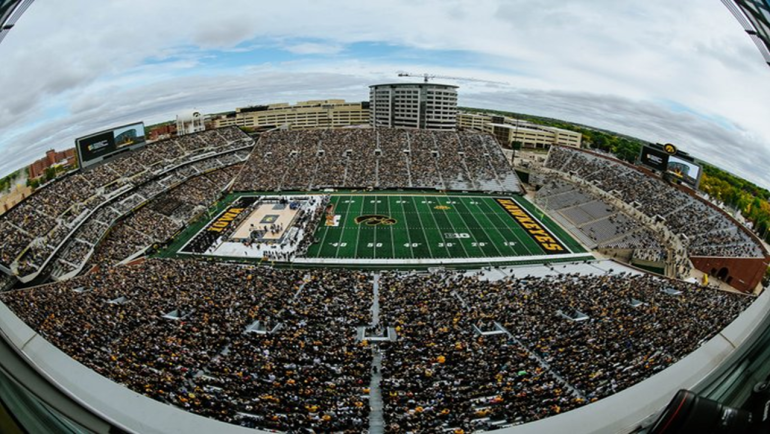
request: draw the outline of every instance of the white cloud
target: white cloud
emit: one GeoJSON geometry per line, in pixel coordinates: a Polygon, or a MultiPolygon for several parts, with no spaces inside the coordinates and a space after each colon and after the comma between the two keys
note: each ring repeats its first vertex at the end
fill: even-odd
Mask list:
{"type": "Polygon", "coordinates": [[[225,7],[214,2],[166,1],[111,2],[105,1],[35,2],[0,46],[0,90],[0,148],[5,156],[0,163],[0,174],[38,156],[48,147],[69,147],[73,136],[130,120],[170,118],[180,108],[195,107],[204,110],[223,110],[246,104],[331,97],[366,98],[368,83],[394,80],[397,69],[509,82],[512,86],[492,88],[488,85],[461,81],[461,100],[488,106],[568,119],[654,140],[676,141],[695,154],[770,186],[758,163],[767,163],[770,144],[770,70],[736,21],[719,2],[651,0],[644,2],[619,2],[612,0],[586,0],[546,3],[529,0],[396,0],[380,2],[317,0],[290,0],[256,5],[248,0],[233,0],[225,7]],[[384,54],[361,52],[360,43],[380,44],[384,54]],[[216,61],[236,54],[242,56],[232,63],[216,61]],[[288,53],[289,58],[274,57],[276,52],[288,53]]]}
{"type": "Polygon", "coordinates": [[[286,50],[294,54],[303,55],[322,54],[327,55],[340,53],[343,49],[342,45],[336,44],[306,43],[300,43],[302,44],[290,45],[285,47],[286,50]]]}

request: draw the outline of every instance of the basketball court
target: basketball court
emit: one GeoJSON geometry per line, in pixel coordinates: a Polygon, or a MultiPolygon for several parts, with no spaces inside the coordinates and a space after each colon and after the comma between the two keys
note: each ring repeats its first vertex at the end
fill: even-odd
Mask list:
{"type": "Polygon", "coordinates": [[[235,240],[249,240],[251,237],[251,232],[257,230],[267,230],[261,240],[269,241],[273,241],[281,239],[290,226],[300,209],[290,209],[289,204],[273,203],[269,202],[260,204],[241,224],[236,230],[231,238],[235,240]],[[279,231],[274,233],[269,230],[271,225],[278,225],[283,228],[279,231]]]}

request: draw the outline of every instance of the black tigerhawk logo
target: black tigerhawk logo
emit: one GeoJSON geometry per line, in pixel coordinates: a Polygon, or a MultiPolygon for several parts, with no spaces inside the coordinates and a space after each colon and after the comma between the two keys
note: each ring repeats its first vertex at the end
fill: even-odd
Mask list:
{"type": "Polygon", "coordinates": [[[671,155],[675,155],[677,153],[677,149],[675,145],[669,143],[664,146],[664,150],[669,154],[671,155]]]}
{"type": "Polygon", "coordinates": [[[359,225],[364,224],[368,226],[377,226],[382,225],[387,226],[396,224],[397,220],[388,216],[382,215],[362,215],[355,218],[355,223],[359,225]]]}

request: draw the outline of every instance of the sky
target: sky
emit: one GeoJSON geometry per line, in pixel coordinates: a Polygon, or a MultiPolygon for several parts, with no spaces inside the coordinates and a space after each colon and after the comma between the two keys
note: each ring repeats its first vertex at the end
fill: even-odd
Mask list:
{"type": "Polygon", "coordinates": [[[72,148],[76,137],[141,120],[148,124],[174,119],[177,112],[193,108],[210,114],[248,105],[321,99],[367,100],[369,84],[412,80],[397,77],[398,70],[501,82],[498,84],[459,80],[436,80],[459,86],[459,105],[510,111],[562,119],[622,133],[650,141],[675,143],[680,149],[770,189],[770,69],[738,23],[719,0],[653,0],[641,1],[591,0],[552,1],[518,0],[391,0],[379,2],[311,0],[201,2],[166,0],[70,0],[63,2],[37,0],[0,44],[0,177],[41,157],[47,149],[72,148]]]}

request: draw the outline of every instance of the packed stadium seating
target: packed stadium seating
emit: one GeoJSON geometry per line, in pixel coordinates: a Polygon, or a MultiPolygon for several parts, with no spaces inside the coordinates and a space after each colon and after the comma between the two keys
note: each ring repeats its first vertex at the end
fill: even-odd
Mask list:
{"type": "MultiPolygon", "coordinates": [[[[471,432],[497,429],[553,416],[611,395],[651,376],[686,356],[732,321],[754,298],[644,274],[551,274],[545,277],[511,276],[488,282],[483,272],[379,273],[333,269],[286,270],[194,260],[144,259],[120,266],[152,245],[166,241],[211,205],[229,185],[236,191],[306,190],[332,187],[413,188],[518,192],[518,179],[492,137],[476,133],[378,129],[271,131],[256,144],[238,128],[209,131],[162,142],[48,185],[0,219],[0,261],[23,275],[33,273],[53,257],[55,278],[90,269],[90,273],[35,288],[0,293],[0,300],[46,339],[99,374],[158,401],[228,423],[283,432],[368,432],[373,390],[382,396],[385,432],[471,432]]],[[[586,153],[553,147],[545,166],[579,177],[683,234],[690,253],[756,256],[762,252],[734,223],[703,203],[629,167],[586,153]]],[[[587,186],[550,177],[536,193],[537,202],[591,247],[630,249],[637,260],[656,262],[668,259],[661,238],[587,186]]],[[[312,235],[330,198],[325,195],[320,206],[295,222],[312,235]]],[[[311,235],[301,239],[296,253],[301,255],[315,239],[311,235]]]]}
{"type": "MultiPolygon", "coordinates": [[[[212,155],[222,154],[251,145],[253,140],[236,128],[209,131],[151,144],[142,149],[117,158],[95,168],[66,176],[41,187],[32,195],[0,217],[0,237],[7,241],[0,246],[0,261],[6,268],[15,269],[20,277],[36,272],[57,249],[63,248],[62,243],[69,234],[79,227],[92,211],[115,199],[108,208],[119,214],[123,214],[152,196],[191,176],[242,161],[243,157],[230,153],[221,157],[212,155]],[[148,181],[159,177],[167,177],[158,183],[148,181]],[[174,168],[187,164],[182,169],[174,168]]],[[[93,233],[100,225],[88,222],[85,226],[88,235],[83,236],[79,245],[71,248],[83,251],[82,241],[91,244],[98,236],[93,233]]],[[[59,264],[72,269],[72,265],[67,259],[59,264]]],[[[74,258],[74,254],[68,250],[67,255],[70,260],[74,258]]],[[[108,218],[102,223],[109,223],[113,220],[108,218]]],[[[97,215],[105,215],[100,211],[97,215]]]]}
{"type": "Polygon", "coordinates": [[[339,270],[279,270],[203,262],[152,259],[138,264],[93,272],[87,275],[50,285],[0,294],[0,299],[46,339],[97,372],[149,397],[202,415],[245,426],[290,432],[311,431],[367,432],[374,355],[382,356],[381,385],[386,432],[468,432],[493,429],[554,415],[625,389],[676,362],[730,323],[754,298],[701,288],[691,284],[645,275],[596,275],[558,274],[546,277],[506,278],[491,283],[471,274],[400,274],[387,271],[374,281],[369,273],[339,270]],[[398,338],[374,342],[356,332],[363,327],[376,335],[393,328],[398,338]]]}
{"type": "Polygon", "coordinates": [[[152,245],[167,240],[215,201],[224,188],[236,175],[242,169],[240,164],[192,178],[149,202],[145,207],[116,223],[110,233],[99,246],[88,264],[92,266],[111,266],[152,245]]]}
{"type": "Polygon", "coordinates": [[[648,217],[663,220],[668,228],[675,234],[681,234],[690,256],[763,257],[762,247],[722,213],[707,205],[701,200],[668,185],[660,179],[649,176],[640,171],[617,160],[602,157],[583,151],[561,147],[552,147],[545,167],[570,174],[595,185],[602,190],[611,194],[626,203],[631,204],[648,217]]]}
{"type": "MultiPolygon", "coordinates": [[[[58,275],[65,274],[80,268],[84,261],[90,259],[89,264],[103,266],[113,265],[156,243],[164,242],[216,200],[225,187],[242,168],[237,164],[190,178],[168,191],[156,183],[149,183],[138,190],[137,194],[146,199],[154,198],[138,211],[131,213],[132,207],[124,207],[116,211],[108,220],[113,221],[128,212],[127,216],[109,226],[96,218],[92,218],[75,233],[74,242],[67,245],[58,261],[58,275]],[[101,239],[101,243],[95,248],[94,256],[90,258],[90,252],[101,239]],[[107,236],[107,227],[111,228],[107,236]]],[[[245,159],[245,153],[240,158],[245,159]]]]}
{"type": "Polygon", "coordinates": [[[506,161],[501,149],[491,136],[470,132],[447,132],[420,130],[361,129],[337,130],[275,131],[265,134],[255,147],[246,167],[235,182],[234,189],[239,191],[303,190],[331,187],[366,188],[428,188],[433,189],[520,192],[520,186],[513,170],[506,161]]]}

